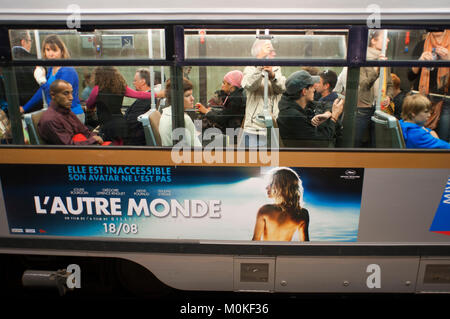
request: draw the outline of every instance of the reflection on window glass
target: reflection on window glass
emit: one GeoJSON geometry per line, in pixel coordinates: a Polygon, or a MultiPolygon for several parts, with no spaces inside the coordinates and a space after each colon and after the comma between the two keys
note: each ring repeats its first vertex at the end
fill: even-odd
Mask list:
{"type": "Polygon", "coordinates": [[[13,58],[17,60],[24,59],[51,59],[52,57],[46,55],[44,44],[46,40],[49,36],[58,36],[67,49],[67,55],[60,58],[85,59],[165,59],[165,49],[164,30],[160,29],[150,30],[142,30],[96,30],[93,32],[78,32],[75,30],[10,30],[10,35],[13,58]]]}
{"type": "Polygon", "coordinates": [[[186,59],[204,58],[264,58],[287,59],[345,59],[347,50],[347,30],[246,30],[185,30],[185,55],[186,59]],[[270,54],[263,56],[257,56],[253,49],[257,40],[267,42],[272,45],[270,54]]]}

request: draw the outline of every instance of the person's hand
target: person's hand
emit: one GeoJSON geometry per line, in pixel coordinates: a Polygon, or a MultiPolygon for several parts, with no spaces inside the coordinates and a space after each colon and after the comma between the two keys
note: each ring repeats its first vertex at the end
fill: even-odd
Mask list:
{"type": "Polygon", "coordinates": [[[25,112],[24,108],[21,106],[19,107],[20,113],[24,114],[25,112]]]}
{"type": "Polygon", "coordinates": [[[274,74],[272,66],[264,66],[263,69],[264,72],[265,70],[268,74],[270,80],[272,80],[275,76],[275,72],[274,74]]]}
{"type": "Polygon", "coordinates": [[[338,98],[334,100],[332,108],[331,117],[334,121],[337,121],[340,115],[342,114],[344,106],[345,99],[342,99],[338,98]]]}
{"type": "Polygon", "coordinates": [[[196,103],[198,104],[195,104],[195,106],[199,112],[204,113],[202,114],[206,114],[210,109],[205,107],[205,106],[200,103],[196,103]]]}
{"type": "MultiPolygon", "coordinates": [[[[378,60],[382,61],[386,61],[387,59],[387,58],[384,54],[380,54],[378,58],[378,60]]],[[[379,72],[379,67],[374,67],[375,70],[378,74],[379,72]]]]}
{"type": "Polygon", "coordinates": [[[389,96],[385,96],[387,97],[382,101],[381,101],[380,105],[383,107],[387,107],[390,103],[391,101],[389,96]]]}
{"type": "Polygon", "coordinates": [[[441,60],[448,60],[448,49],[444,47],[438,46],[435,51],[437,55],[438,55],[441,60]]]}
{"type": "Polygon", "coordinates": [[[431,52],[427,51],[425,52],[423,52],[419,58],[419,60],[429,61],[433,60],[433,56],[431,52]]]}
{"type": "MultiPolygon", "coordinates": [[[[431,61],[433,60],[433,56],[431,52],[427,51],[425,52],[423,52],[419,58],[419,60],[424,61],[431,61]]],[[[418,74],[420,70],[420,68],[418,67],[413,67],[411,68],[414,74],[418,74]]]]}
{"type": "Polygon", "coordinates": [[[34,73],[34,77],[36,81],[39,85],[40,86],[46,83],[47,82],[46,75],[46,71],[44,68],[40,66],[36,66],[34,73]]]}
{"type": "Polygon", "coordinates": [[[331,117],[332,113],[328,111],[327,112],[317,115],[314,116],[311,121],[311,124],[316,127],[320,125],[331,117]]]}
{"type": "Polygon", "coordinates": [[[99,136],[98,135],[94,135],[93,137],[96,141],[98,145],[99,144],[100,145],[104,143],[103,139],[99,136]]]}

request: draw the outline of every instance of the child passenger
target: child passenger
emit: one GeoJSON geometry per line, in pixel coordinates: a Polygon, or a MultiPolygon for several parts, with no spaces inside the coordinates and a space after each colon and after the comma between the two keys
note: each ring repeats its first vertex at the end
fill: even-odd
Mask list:
{"type": "Polygon", "coordinates": [[[399,121],[402,128],[403,135],[405,142],[407,148],[450,149],[450,144],[440,139],[436,133],[430,129],[423,127],[430,116],[431,101],[426,96],[419,94],[407,96],[404,101],[402,111],[402,120],[399,121]]]}

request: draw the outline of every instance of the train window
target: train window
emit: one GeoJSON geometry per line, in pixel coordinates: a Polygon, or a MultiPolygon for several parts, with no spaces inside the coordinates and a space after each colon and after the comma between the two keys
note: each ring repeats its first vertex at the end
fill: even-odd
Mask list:
{"type": "MultiPolygon", "coordinates": [[[[94,130],[118,145],[131,145],[172,146],[179,142],[171,130],[159,131],[161,120],[171,128],[174,122],[178,126],[188,126],[190,146],[209,146],[212,141],[211,136],[205,133],[210,128],[218,132],[218,146],[299,148],[310,147],[402,148],[409,147],[400,127],[402,103],[400,98],[410,94],[425,93],[433,104],[444,100],[442,116],[430,126],[444,141],[448,141],[448,101],[444,83],[438,77],[444,75],[439,64],[427,65],[398,62],[405,50],[403,38],[409,36],[408,46],[417,46],[426,33],[419,30],[369,30],[367,59],[356,66],[346,67],[349,34],[347,29],[203,29],[185,28],[183,36],[167,40],[163,29],[141,29],[95,30],[91,32],[80,32],[76,30],[10,30],[13,62],[2,70],[5,76],[7,99],[18,96],[17,108],[5,109],[6,114],[12,109],[14,132],[22,132],[20,116],[24,116],[24,140],[30,144],[40,143],[38,139],[33,140],[30,116],[50,103],[49,85],[57,76],[55,72],[71,70],[74,92],[73,111],[94,130]],[[145,100],[146,111],[136,115],[135,124],[141,128],[141,143],[127,141],[128,135],[112,136],[105,125],[101,104],[115,108],[111,112],[126,118],[138,100],[145,100]],[[379,42],[372,40],[381,35],[391,40],[386,53],[388,62],[373,61],[380,58],[379,42]],[[174,41],[176,51],[183,43],[185,56],[166,56],[165,41],[174,41]],[[177,95],[173,103],[163,88],[171,76],[175,76],[177,95]],[[148,89],[155,93],[160,90],[160,95],[149,94],[144,97],[129,90],[143,91],[136,79],[141,80],[148,75],[148,89]],[[423,68],[430,72],[428,91],[422,92],[419,85],[423,68]],[[108,95],[104,85],[106,80],[127,90],[108,95]],[[256,40],[264,40],[258,51],[267,51],[264,60],[254,63],[259,56],[255,46],[256,40]],[[149,65],[135,66],[135,60],[148,60],[149,65]],[[58,59],[68,59],[62,66],[58,66],[58,59]],[[41,62],[19,61],[23,59],[33,59],[41,62]],[[98,60],[98,66],[91,65],[91,60],[98,60]],[[65,45],[46,45],[46,41],[65,45]],[[28,80],[23,77],[26,68],[28,73],[28,80]],[[395,86],[399,82],[402,95],[395,86]],[[271,59],[267,66],[261,65],[271,59]],[[94,99],[88,94],[92,90],[94,99]],[[175,104],[177,108],[166,108],[175,104]]],[[[114,121],[112,132],[121,131],[120,123],[114,121]]]]}
{"type": "Polygon", "coordinates": [[[52,52],[48,50],[48,57],[45,53],[45,44],[61,40],[69,53],[63,52],[63,58],[80,59],[165,59],[165,38],[163,29],[122,30],[102,30],[98,29],[92,32],[79,32],[75,30],[17,30],[10,30],[11,46],[14,60],[35,59],[53,59],[52,52]],[[19,47],[29,48],[29,54],[25,54],[19,47]]]}
{"type": "MultiPolygon", "coordinates": [[[[94,134],[99,136],[109,145],[138,145],[161,146],[158,133],[159,127],[159,119],[166,104],[164,90],[165,81],[170,73],[170,68],[162,66],[119,66],[103,65],[105,66],[50,67],[42,68],[44,83],[36,88],[25,87],[18,82],[23,78],[17,77],[17,87],[22,89],[17,94],[23,114],[23,130],[25,143],[35,145],[83,145],[98,144],[94,142],[90,143],[84,139],[94,134]],[[72,90],[72,100],[69,104],[72,111],[84,124],[83,134],[85,138],[67,140],[51,131],[51,125],[49,131],[43,133],[37,126],[44,112],[52,105],[51,94],[51,85],[60,79],[69,83],[72,90]],[[54,69],[58,69],[58,79],[52,79],[54,69]]],[[[13,67],[13,71],[20,76],[23,67],[13,67]]],[[[53,97],[53,104],[58,101],[53,97]]]]}
{"type": "Polygon", "coordinates": [[[255,48],[257,39],[271,41],[271,50],[269,58],[280,59],[345,59],[347,52],[347,30],[278,30],[268,29],[240,30],[198,29],[185,29],[185,59],[210,59],[219,58],[223,59],[254,58],[258,58],[255,48]]]}
{"type": "MultiPolygon", "coordinates": [[[[371,47],[376,48],[384,54],[388,60],[417,60],[420,58],[423,60],[432,60],[436,61],[443,60],[449,60],[449,56],[445,50],[438,49],[439,43],[443,43],[445,30],[429,32],[425,30],[401,30],[391,29],[387,30],[379,29],[371,29],[368,33],[368,46],[371,47]],[[422,52],[430,51],[429,55],[427,54],[421,58],[422,52]],[[424,45],[430,47],[428,48],[424,47],[424,45]]],[[[368,53],[367,60],[375,60],[379,57],[368,53]]]]}

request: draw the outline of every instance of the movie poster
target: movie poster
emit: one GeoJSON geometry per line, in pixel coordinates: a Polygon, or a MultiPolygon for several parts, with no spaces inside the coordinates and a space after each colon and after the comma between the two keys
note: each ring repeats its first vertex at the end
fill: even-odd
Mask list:
{"type": "Polygon", "coordinates": [[[154,166],[35,165],[1,165],[0,176],[10,233],[16,235],[98,237],[193,240],[240,240],[353,242],[357,240],[364,170],[359,168],[242,167],[154,166]]]}
{"type": "Polygon", "coordinates": [[[433,222],[430,228],[430,231],[441,234],[450,235],[450,177],[449,177],[445,186],[438,208],[434,217],[433,222]]]}

